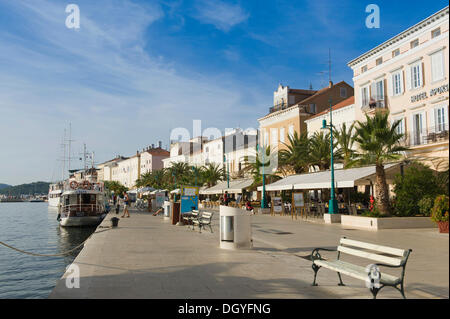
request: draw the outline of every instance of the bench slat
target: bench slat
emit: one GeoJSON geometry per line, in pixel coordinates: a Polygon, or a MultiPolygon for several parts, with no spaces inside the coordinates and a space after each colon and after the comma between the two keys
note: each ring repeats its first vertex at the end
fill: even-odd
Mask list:
{"type": "Polygon", "coordinates": [[[338,246],[338,251],[344,253],[360,257],[369,259],[383,263],[395,266],[399,266],[401,264],[401,260],[396,258],[390,257],[385,256],[373,253],[371,253],[351,248],[342,246],[338,246]]]}
{"type": "Polygon", "coordinates": [[[402,249],[395,248],[367,243],[349,239],[345,238],[341,238],[340,244],[356,247],[368,249],[379,252],[383,253],[387,253],[395,256],[404,257],[406,251],[402,249]]]}

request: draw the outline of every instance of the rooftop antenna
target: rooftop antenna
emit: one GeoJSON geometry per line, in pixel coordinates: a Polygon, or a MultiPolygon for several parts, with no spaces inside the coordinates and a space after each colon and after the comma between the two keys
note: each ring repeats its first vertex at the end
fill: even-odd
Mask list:
{"type": "Polygon", "coordinates": [[[331,59],[331,48],[329,48],[329,62],[328,60],[329,66],[329,81],[331,84],[331,64],[332,66],[331,62],[332,64],[331,59]]]}

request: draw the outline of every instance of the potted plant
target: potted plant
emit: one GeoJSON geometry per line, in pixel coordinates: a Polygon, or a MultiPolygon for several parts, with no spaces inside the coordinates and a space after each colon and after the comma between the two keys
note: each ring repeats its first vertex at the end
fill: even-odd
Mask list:
{"type": "Polygon", "coordinates": [[[434,221],[438,224],[440,234],[441,233],[449,233],[449,197],[445,195],[440,195],[436,197],[432,211],[431,218],[434,221]]]}

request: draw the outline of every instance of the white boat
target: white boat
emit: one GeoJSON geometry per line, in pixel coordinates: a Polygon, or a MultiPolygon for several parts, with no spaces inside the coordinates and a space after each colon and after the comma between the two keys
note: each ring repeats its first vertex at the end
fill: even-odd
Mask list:
{"type": "Polygon", "coordinates": [[[59,182],[60,183],[50,184],[49,188],[48,199],[48,205],[52,207],[59,207],[60,203],[60,200],[62,192],[63,187],[63,183],[59,182]]]}
{"type": "Polygon", "coordinates": [[[99,183],[91,182],[86,179],[81,181],[77,181],[74,179],[66,181],[64,184],[58,218],[60,225],[66,227],[91,226],[96,226],[101,222],[105,215],[104,188],[103,183],[99,183]]]}

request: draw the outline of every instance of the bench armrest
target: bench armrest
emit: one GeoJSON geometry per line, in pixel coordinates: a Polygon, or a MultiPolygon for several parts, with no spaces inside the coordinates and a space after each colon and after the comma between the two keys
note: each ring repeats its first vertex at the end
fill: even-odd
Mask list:
{"type": "Polygon", "coordinates": [[[311,259],[314,263],[315,260],[322,260],[322,258],[319,252],[320,251],[328,251],[332,252],[337,251],[337,248],[335,249],[319,248],[317,248],[313,250],[311,254],[311,259]]]}

